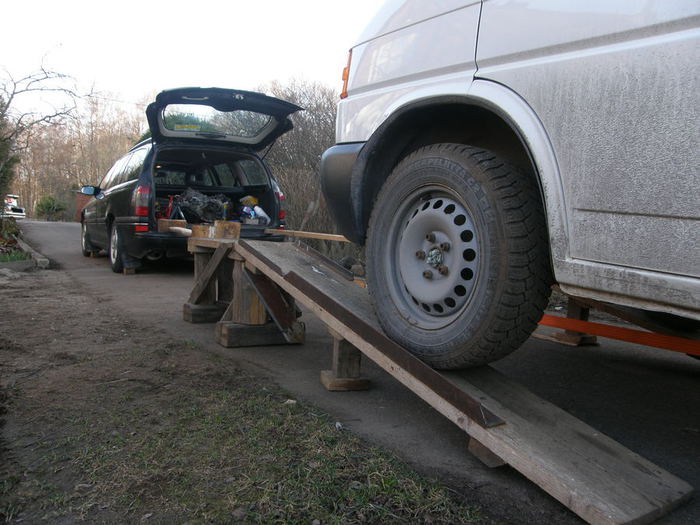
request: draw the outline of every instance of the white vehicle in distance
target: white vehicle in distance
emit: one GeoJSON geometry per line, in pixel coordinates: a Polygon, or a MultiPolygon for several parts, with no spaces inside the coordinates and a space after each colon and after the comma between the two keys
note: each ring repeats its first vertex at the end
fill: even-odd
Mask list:
{"type": "Polygon", "coordinates": [[[567,294],[629,308],[659,324],[696,331],[700,323],[700,84],[700,2],[693,0],[465,1],[389,0],[383,5],[351,51],[337,116],[336,145],[325,152],[321,169],[325,195],[342,234],[365,247],[369,287],[380,323],[390,336],[437,369],[480,365],[506,356],[526,340],[540,319],[554,282],[567,294]]]}
{"type": "Polygon", "coordinates": [[[26,216],[25,209],[19,206],[19,196],[12,194],[7,194],[5,197],[3,207],[0,211],[0,218],[7,218],[24,219],[26,216]]]}

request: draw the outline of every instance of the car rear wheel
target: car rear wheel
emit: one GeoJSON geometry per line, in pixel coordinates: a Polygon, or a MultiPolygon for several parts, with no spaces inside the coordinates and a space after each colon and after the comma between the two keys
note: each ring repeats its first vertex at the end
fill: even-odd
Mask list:
{"type": "Polygon", "coordinates": [[[504,357],[523,343],[534,329],[547,302],[551,281],[545,220],[536,183],[531,176],[520,172],[491,152],[457,144],[438,144],[421,148],[403,160],[394,170],[378,195],[369,224],[367,251],[367,269],[371,295],[380,322],[388,335],[435,368],[450,369],[481,365],[504,357]]]}
{"type": "Polygon", "coordinates": [[[122,257],[122,243],[118,228],[115,224],[112,224],[110,233],[109,254],[110,263],[112,270],[116,273],[122,273],[124,267],[122,257]]]}
{"type": "Polygon", "coordinates": [[[84,257],[90,257],[94,253],[98,251],[91,243],[88,235],[86,226],[83,221],[81,224],[81,250],[84,257]]]}

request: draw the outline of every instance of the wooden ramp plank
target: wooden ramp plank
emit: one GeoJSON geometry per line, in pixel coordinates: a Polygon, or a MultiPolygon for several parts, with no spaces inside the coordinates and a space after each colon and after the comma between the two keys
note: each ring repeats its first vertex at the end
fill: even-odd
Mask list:
{"type": "Polygon", "coordinates": [[[485,405],[506,421],[506,425],[486,430],[473,426],[468,432],[491,449],[502,459],[590,523],[648,523],[662,516],[690,497],[692,490],[691,486],[554,405],[540,398],[522,386],[490,367],[480,369],[442,373],[456,384],[475,393],[480,392],[485,405]]]}
{"type": "Polygon", "coordinates": [[[257,241],[241,241],[235,248],[243,257],[308,308],[324,322],[471,436],[581,517],[591,523],[648,523],[665,514],[691,496],[693,487],[524,388],[491,367],[441,373],[431,369],[385,336],[376,321],[367,291],[342,278],[288,243],[269,243],[257,241]]]}
{"type": "Polygon", "coordinates": [[[428,397],[431,404],[442,403],[459,407],[460,413],[467,413],[475,424],[488,427],[504,423],[501,419],[495,416],[477,400],[458,388],[424,363],[407,352],[378,330],[376,321],[365,314],[372,312],[366,290],[339,276],[334,269],[325,268],[317,258],[313,258],[289,243],[271,243],[255,241],[240,241],[235,250],[287,292],[301,302],[325,323],[378,364],[387,370],[423,398],[428,397]]]}

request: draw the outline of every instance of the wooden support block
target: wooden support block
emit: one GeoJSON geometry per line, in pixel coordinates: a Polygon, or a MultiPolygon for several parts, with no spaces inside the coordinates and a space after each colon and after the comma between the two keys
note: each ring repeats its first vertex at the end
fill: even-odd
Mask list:
{"type": "Polygon", "coordinates": [[[218,268],[230,249],[230,245],[222,244],[212,254],[195,252],[195,283],[189,298],[189,302],[195,304],[213,304],[216,300],[216,276],[218,268]]]}
{"type": "MultiPolygon", "coordinates": [[[[566,330],[562,333],[555,334],[555,337],[565,344],[579,346],[598,345],[596,336],[570,330],[566,330]]],[[[567,317],[573,319],[588,321],[589,317],[590,309],[580,304],[573,298],[569,298],[567,308],[567,317]]]]}
{"type": "Polygon", "coordinates": [[[136,268],[129,268],[125,267],[124,269],[123,267],[123,275],[132,275],[136,274],[136,268]]]}
{"type": "Polygon", "coordinates": [[[224,347],[233,347],[290,344],[303,344],[305,337],[305,324],[297,321],[294,301],[288,302],[277,286],[263,275],[249,273],[243,260],[229,260],[233,267],[232,279],[233,285],[233,297],[216,328],[216,341],[224,347]],[[267,321],[271,318],[272,322],[267,321]]]}
{"type": "Polygon", "coordinates": [[[483,463],[490,468],[494,468],[506,465],[507,463],[476,439],[472,437],[469,440],[468,450],[483,463]]]}
{"type": "Polygon", "coordinates": [[[341,378],[359,378],[360,374],[361,360],[361,352],[346,340],[341,338],[334,337],[333,344],[332,369],[336,377],[341,378]]]}
{"type": "Polygon", "coordinates": [[[216,238],[236,239],[240,238],[241,226],[241,222],[229,221],[215,221],[213,231],[213,237],[216,238]]]}
{"type": "Polygon", "coordinates": [[[168,233],[170,227],[179,227],[183,228],[187,227],[187,222],[188,221],[184,220],[159,219],[158,218],[157,227],[157,231],[160,233],[168,233]]]}
{"type": "Polygon", "coordinates": [[[240,261],[234,261],[233,278],[234,285],[233,298],[231,304],[231,321],[235,323],[249,325],[262,325],[266,324],[268,316],[265,307],[255,289],[246,278],[245,273],[244,263],[240,261]]]}
{"type": "Polygon", "coordinates": [[[257,346],[263,346],[289,344],[287,337],[280,331],[274,323],[269,323],[262,325],[245,325],[227,321],[222,321],[217,323],[215,336],[217,343],[227,348],[257,346]]]}
{"type": "Polygon", "coordinates": [[[265,308],[268,314],[277,325],[282,332],[288,331],[292,326],[296,319],[296,308],[295,303],[282,293],[279,287],[267,277],[258,273],[250,273],[246,268],[244,275],[246,282],[254,289],[265,308]]]}
{"type": "Polygon", "coordinates": [[[210,238],[211,226],[207,224],[196,224],[191,226],[192,232],[192,238],[210,238]]]}
{"type": "Polygon", "coordinates": [[[234,265],[232,260],[227,257],[225,257],[221,262],[217,271],[216,279],[217,287],[217,302],[230,303],[233,298],[234,283],[233,278],[233,269],[234,265]]]}
{"type": "Polygon", "coordinates": [[[305,323],[295,321],[290,328],[283,332],[283,334],[287,340],[288,344],[304,344],[305,340],[305,323]]]}
{"type": "MultiPolygon", "coordinates": [[[[564,330],[551,333],[536,332],[533,336],[540,339],[556,342],[570,346],[593,346],[598,345],[596,336],[570,330],[564,330]]],[[[569,296],[567,307],[567,318],[583,321],[588,321],[589,318],[590,308],[582,305],[569,296]]]]}
{"type": "Polygon", "coordinates": [[[335,376],[332,370],[322,370],[320,376],[320,380],[323,386],[329,391],[360,391],[369,389],[370,385],[370,381],[365,378],[339,378],[335,376]]]}
{"type": "Polygon", "coordinates": [[[185,303],[183,306],[183,320],[192,323],[213,323],[220,320],[225,310],[225,306],[220,304],[198,305],[200,304],[185,303]]]}
{"type": "Polygon", "coordinates": [[[361,352],[346,340],[339,334],[330,328],[329,331],[333,337],[333,345],[332,370],[322,370],[320,378],[321,382],[326,389],[330,391],[351,391],[364,390],[368,389],[370,384],[369,380],[360,376],[361,360],[361,352]]]}

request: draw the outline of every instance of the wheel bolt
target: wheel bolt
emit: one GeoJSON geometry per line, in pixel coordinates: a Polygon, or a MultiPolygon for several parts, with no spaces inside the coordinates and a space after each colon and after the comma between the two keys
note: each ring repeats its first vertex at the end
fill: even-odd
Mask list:
{"type": "Polygon", "coordinates": [[[430,233],[426,235],[426,240],[431,243],[435,242],[435,237],[434,233],[430,233]]]}
{"type": "Polygon", "coordinates": [[[426,254],[424,251],[420,250],[416,252],[416,258],[420,259],[418,260],[423,260],[426,258],[426,254]]]}
{"type": "Polygon", "coordinates": [[[440,246],[441,250],[445,252],[449,252],[451,247],[450,243],[448,242],[444,242],[440,244],[440,246]]]}
{"type": "Polygon", "coordinates": [[[433,278],[433,274],[431,271],[427,270],[422,273],[423,277],[429,280],[433,278]]]}
{"type": "Polygon", "coordinates": [[[449,270],[447,266],[443,265],[441,265],[437,268],[439,273],[444,276],[448,274],[449,270]]]}

